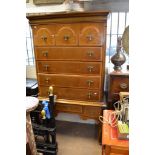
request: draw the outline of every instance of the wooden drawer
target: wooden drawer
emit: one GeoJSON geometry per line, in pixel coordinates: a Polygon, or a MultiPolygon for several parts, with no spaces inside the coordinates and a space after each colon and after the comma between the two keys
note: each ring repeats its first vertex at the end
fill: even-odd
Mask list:
{"type": "Polygon", "coordinates": [[[79,45],[82,46],[99,46],[103,45],[103,44],[105,41],[104,35],[105,37],[104,30],[104,25],[100,23],[84,23],[86,24],[82,23],[84,24],[80,24],[80,28],[79,41],[79,45]]]}
{"type": "Polygon", "coordinates": [[[32,26],[33,36],[33,41],[35,46],[54,46],[55,44],[55,25],[35,25],[37,26],[32,26]]]}
{"type": "Polygon", "coordinates": [[[56,103],[56,109],[55,110],[57,111],[66,112],[70,112],[73,113],[71,112],[76,113],[82,113],[82,106],[80,105],[74,105],[68,104],[70,105],[56,103]]]}
{"type": "Polygon", "coordinates": [[[69,75],[53,74],[38,74],[38,79],[39,85],[48,86],[52,85],[53,86],[66,87],[83,88],[84,88],[101,89],[101,85],[100,82],[101,84],[100,80],[101,82],[100,76],[87,76],[73,75],[69,75]]]}
{"type": "Polygon", "coordinates": [[[97,117],[98,118],[100,116],[101,112],[101,107],[96,107],[88,106],[84,106],[83,109],[83,115],[89,117],[89,118],[93,118],[97,117]]]}
{"type": "Polygon", "coordinates": [[[80,25],[76,24],[57,24],[56,27],[56,45],[59,46],[74,46],[78,45],[78,34],[79,28],[78,26],[80,25]]]}
{"type": "Polygon", "coordinates": [[[129,155],[129,148],[127,147],[111,146],[110,149],[110,155],[129,155]]]}
{"type": "Polygon", "coordinates": [[[78,23],[76,24],[56,24],[40,25],[36,25],[32,26],[33,33],[34,39],[34,45],[37,46],[55,46],[53,45],[60,46],[78,46],[76,45],[83,46],[99,46],[103,45],[104,42],[105,44],[105,38],[104,29],[104,24],[98,23],[78,23]]]}
{"type": "Polygon", "coordinates": [[[100,47],[62,47],[64,48],[60,47],[37,47],[35,48],[36,56],[36,60],[69,60],[86,61],[102,61],[102,48],[100,47]]]}
{"type": "Polygon", "coordinates": [[[129,79],[128,75],[110,75],[109,91],[108,100],[110,102],[115,102],[119,100],[119,92],[128,92],[129,90],[129,79]]]}
{"type": "MultiPolygon", "coordinates": [[[[89,89],[91,90],[85,89],[80,89],[68,88],[54,87],[54,94],[58,96],[56,97],[59,99],[69,99],[73,100],[88,101],[99,101],[101,97],[100,97],[101,95],[99,90],[96,90],[92,89],[94,90],[89,89]]],[[[50,87],[39,86],[39,96],[48,97],[48,88],[50,87]]]]}
{"type": "Polygon", "coordinates": [[[129,91],[129,78],[126,76],[114,76],[116,77],[111,77],[110,81],[110,85],[111,89],[110,87],[110,91],[113,95],[113,93],[118,93],[122,91],[123,92],[129,91]]]}
{"type": "Polygon", "coordinates": [[[84,62],[68,61],[37,61],[37,65],[38,73],[57,73],[64,74],[62,73],[73,74],[80,74],[95,75],[99,75],[101,72],[101,63],[99,62],[84,62]]]}

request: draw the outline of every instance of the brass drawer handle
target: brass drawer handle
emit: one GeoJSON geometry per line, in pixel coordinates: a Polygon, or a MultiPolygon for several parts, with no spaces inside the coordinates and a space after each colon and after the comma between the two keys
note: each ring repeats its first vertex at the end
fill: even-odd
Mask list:
{"type": "Polygon", "coordinates": [[[93,36],[91,35],[87,35],[86,38],[90,41],[94,40],[93,39],[93,36]]]}
{"type": "Polygon", "coordinates": [[[92,92],[89,92],[88,95],[89,100],[93,95],[92,92]]]}
{"type": "Polygon", "coordinates": [[[94,52],[92,51],[88,51],[87,54],[90,58],[91,57],[94,55],[94,52]]]}
{"type": "Polygon", "coordinates": [[[51,38],[54,38],[56,36],[52,35],[51,34],[51,38]]]}
{"type": "Polygon", "coordinates": [[[48,51],[43,51],[42,53],[44,57],[47,57],[48,55],[48,51]]]}
{"type": "Polygon", "coordinates": [[[49,67],[49,65],[44,65],[45,70],[47,71],[49,67]]]}
{"type": "Polygon", "coordinates": [[[121,83],[120,86],[120,88],[125,89],[129,86],[125,83],[121,83]]]}
{"type": "Polygon", "coordinates": [[[70,36],[68,35],[64,35],[64,39],[65,41],[69,40],[70,36]]]}
{"type": "Polygon", "coordinates": [[[46,77],[45,81],[48,85],[49,82],[49,79],[47,78],[46,77]]]}
{"type": "Polygon", "coordinates": [[[45,42],[47,40],[47,36],[45,35],[44,35],[40,38],[45,42]]]}
{"type": "Polygon", "coordinates": [[[88,66],[87,68],[89,72],[92,72],[94,70],[94,66],[88,66]]]}
{"type": "Polygon", "coordinates": [[[87,80],[87,83],[89,87],[95,82],[91,80],[87,80]]]}

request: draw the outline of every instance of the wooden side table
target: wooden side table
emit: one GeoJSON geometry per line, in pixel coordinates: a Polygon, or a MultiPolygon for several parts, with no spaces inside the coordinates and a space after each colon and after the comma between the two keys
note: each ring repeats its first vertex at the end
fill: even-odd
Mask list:
{"type": "Polygon", "coordinates": [[[30,113],[32,111],[38,106],[39,100],[37,98],[28,96],[26,98],[26,126],[27,138],[31,152],[32,155],[37,155],[36,144],[35,145],[35,140],[34,136],[31,122],[30,113]]]}
{"type": "MultiPolygon", "coordinates": [[[[120,140],[116,137],[118,137],[117,132],[117,127],[111,127],[108,123],[104,123],[102,127],[102,155],[129,155],[129,141],[127,140],[120,140]]],[[[103,113],[104,118],[108,119],[109,115],[112,111],[113,110],[104,110],[103,113]]]]}

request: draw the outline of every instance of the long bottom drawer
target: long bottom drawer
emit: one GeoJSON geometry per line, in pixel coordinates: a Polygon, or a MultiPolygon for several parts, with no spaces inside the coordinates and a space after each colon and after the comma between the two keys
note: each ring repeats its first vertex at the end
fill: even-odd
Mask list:
{"type": "Polygon", "coordinates": [[[56,107],[55,109],[57,113],[61,112],[74,113],[78,114],[80,115],[82,119],[86,119],[89,118],[98,120],[98,118],[101,114],[101,109],[102,109],[101,107],[97,107],[88,105],[74,105],[66,104],[58,103],[57,102],[56,107]]]}
{"type": "MultiPolygon", "coordinates": [[[[87,101],[99,101],[101,100],[101,96],[102,96],[100,91],[99,90],[83,89],[68,88],[54,87],[54,94],[57,95],[57,99],[67,99],[72,100],[87,101]]],[[[39,86],[39,96],[46,97],[48,97],[48,91],[49,87],[41,86],[39,86]]]]}

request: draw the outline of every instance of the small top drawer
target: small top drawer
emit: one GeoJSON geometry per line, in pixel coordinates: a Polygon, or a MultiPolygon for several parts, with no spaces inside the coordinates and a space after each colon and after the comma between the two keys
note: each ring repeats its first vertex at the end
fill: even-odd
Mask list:
{"type": "Polygon", "coordinates": [[[100,47],[63,47],[65,48],[59,47],[36,47],[35,50],[36,56],[36,60],[69,60],[86,61],[102,61],[102,48],[100,47]]]}
{"type": "Polygon", "coordinates": [[[111,77],[110,82],[110,92],[113,93],[118,93],[122,91],[122,92],[125,91],[129,91],[129,80],[128,76],[114,76],[116,77],[111,77]]]}
{"type": "Polygon", "coordinates": [[[36,26],[32,26],[33,36],[34,45],[37,46],[54,46],[55,44],[55,26],[53,25],[34,25],[36,26]]]}
{"type": "Polygon", "coordinates": [[[109,102],[114,102],[119,100],[119,92],[128,92],[129,90],[129,77],[127,76],[121,75],[119,76],[112,76],[110,77],[110,81],[109,85],[110,84],[108,99],[109,102]]]}
{"type": "Polygon", "coordinates": [[[59,46],[74,46],[78,45],[78,25],[76,24],[58,24],[56,27],[56,45],[59,46]]]}
{"type": "Polygon", "coordinates": [[[103,32],[104,25],[99,23],[88,23],[90,24],[86,23],[88,24],[81,24],[80,28],[79,41],[79,45],[82,46],[101,46],[105,40],[104,39],[104,30],[103,32]]]}

